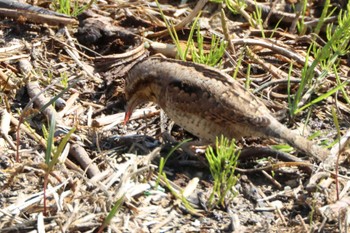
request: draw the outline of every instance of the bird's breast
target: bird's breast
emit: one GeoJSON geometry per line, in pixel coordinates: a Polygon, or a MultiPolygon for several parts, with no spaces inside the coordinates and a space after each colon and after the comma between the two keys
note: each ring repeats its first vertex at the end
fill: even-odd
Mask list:
{"type": "Polygon", "coordinates": [[[177,124],[182,127],[187,131],[200,138],[208,141],[215,142],[216,137],[223,135],[230,138],[240,139],[245,136],[256,136],[261,134],[248,125],[243,123],[234,123],[222,121],[218,121],[199,114],[188,113],[178,109],[174,108],[163,108],[163,109],[170,119],[171,119],[177,124]]]}

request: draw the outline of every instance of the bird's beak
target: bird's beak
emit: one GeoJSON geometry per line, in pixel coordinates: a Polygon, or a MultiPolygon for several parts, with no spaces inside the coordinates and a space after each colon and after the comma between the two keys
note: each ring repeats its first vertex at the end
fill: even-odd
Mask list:
{"type": "Polygon", "coordinates": [[[126,125],[130,118],[132,114],[132,110],[128,108],[127,109],[125,113],[124,121],[124,125],[126,125]]]}
{"type": "Polygon", "coordinates": [[[134,109],[141,103],[143,102],[141,101],[140,100],[140,99],[132,97],[131,99],[127,101],[126,110],[125,109],[124,125],[126,125],[126,124],[130,119],[134,109]]]}

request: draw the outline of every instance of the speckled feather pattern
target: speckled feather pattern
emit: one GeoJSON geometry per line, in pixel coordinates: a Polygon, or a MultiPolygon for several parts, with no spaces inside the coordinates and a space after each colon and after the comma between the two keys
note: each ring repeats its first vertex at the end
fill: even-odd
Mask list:
{"type": "Polygon", "coordinates": [[[274,137],[283,139],[299,149],[322,160],[326,157],[327,152],[321,148],[290,130],[275,119],[265,105],[256,97],[248,91],[240,84],[228,75],[216,69],[202,65],[194,63],[156,57],[150,57],[134,66],[129,72],[126,82],[125,92],[127,100],[127,112],[131,113],[138,105],[144,102],[151,101],[157,103],[167,114],[171,119],[188,131],[199,137],[210,141],[214,141],[216,137],[222,134],[230,138],[234,138],[239,139],[245,136],[255,136],[274,137]]]}

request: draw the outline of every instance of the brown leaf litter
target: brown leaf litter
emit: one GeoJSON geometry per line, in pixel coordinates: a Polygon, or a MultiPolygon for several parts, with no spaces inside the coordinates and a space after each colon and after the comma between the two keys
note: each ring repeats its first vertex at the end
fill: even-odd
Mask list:
{"type": "MultiPolygon", "coordinates": [[[[181,42],[186,43],[190,24],[201,10],[199,21],[207,46],[213,33],[226,40],[230,38],[231,44],[222,60],[220,69],[232,75],[238,65],[237,80],[244,84],[274,112],[281,115],[280,121],[292,127],[301,128],[305,135],[319,130],[320,136],[315,141],[331,142],[338,136],[331,115],[332,106],[336,108],[341,127],[341,140],[330,151],[335,156],[339,151],[341,168],[336,177],[336,171],[329,172],[307,158],[300,157],[300,163],[291,164],[284,153],[265,147],[279,143],[272,139],[247,138],[237,143],[243,148],[252,148],[240,162],[237,172],[242,175],[234,189],[239,194],[223,207],[209,210],[205,205],[213,185],[207,163],[202,153],[187,153],[189,148],[178,149],[167,161],[165,171],[174,192],[183,193],[196,211],[191,212],[167,188],[163,179],[157,188],[159,157],[166,156],[174,145],[187,138],[197,139],[170,121],[157,106],[148,103],[134,113],[130,123],[124,126],[124,78],[132,66],[150,54],[162,53],[167,56],[174,56],[174,46],[154,1],[131,1],[99,2],[75,19],[59,15],[59,25],[50,23],[44,15],[24,10],[4,15],[12,9],[1,9],[0,44],[1,127],[0,148],[0,232],[26,232],[43,229],[47,232],[90,232],[97,231],[119,198],[124,198],[124,203],[108,226],[110,232],[310,232],[320,231],[327,232],[345,231],[348,226],[347,215],[349,190],[348,171],[349,105],[341,91],[297,116],[293,122],[288,121],[288,76],[292,93],[296,92],[301,80],[301,70],[306,62],[306,53],[313,40],[324,47],[323,38],[313,38],[309,35],[297,36],[295,26],[299,16],[289,9],[291,5],[257,3],[245,0],[246,7],[236,16],[225,8],[227,30],[222,30],[220,5],[203,0],[198,1],[161,1],[161,7],[167,18],[175,25],[181,42]],[[57,119],[55,141],[57,145],[72,127],[77,127],[50,175],[46,192],[48,211],[43,212],[43,190],[47,137],[45,133],[50,117],[57,119]],[[262,7],[265,38],[261,37],[261,29],[251,16],[256,4],[262,7]],[[29,20],[29,15],[37,15],[36,20],[29,20]],[[294,67],[289,77],[289,67],[292,62],[294,67]],[[340,193],[335,192],[338,179],[340,193]],[[313,165],[305,170],[305,162],[313,165]],[[54,102],[45,107],[49,101],[54,102]]],[[[317,86],[311,86],[312,99],[338,85],[335,76],[331,73],[317,86]]],[[[315,27],[321,3],[314,1],[308,3],[310,8],[304,20],[309,29],[315,27]]],[[[341,57],[339,79],[345,82],[349,72],[349,64],[345,57],[341,57]]],[[[322,68],[316,65],[315,76],[322,74],[322,68]]],[[[310,98],[306,92],[301,104],[305,104],[310,98]]],[[[335,22],[338,18],[331,16],[325,23],[335,22]]],[[[349,84],[343,88],[350,93],[349,84]]]]}

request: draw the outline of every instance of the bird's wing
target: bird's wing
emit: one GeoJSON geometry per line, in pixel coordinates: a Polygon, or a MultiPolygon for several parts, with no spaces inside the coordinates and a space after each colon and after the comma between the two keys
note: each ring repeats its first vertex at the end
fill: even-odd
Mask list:
{"type": "Polygon", "coordinates": [[[198,80],[194,81],[178,80],[175,79],[167,85],[164,90],[164,96],[165,104],[184,112],[191,113],[219,123],[224,122],[253,124],[252,126],[262,127],[268,125],[270,122],[268,118],[261,115],[259,110],[262,108],[266,108],[261,102],[237,83],[239,85],[224,86],[219,82],[215,82],[215,80],[198,80]]]}

